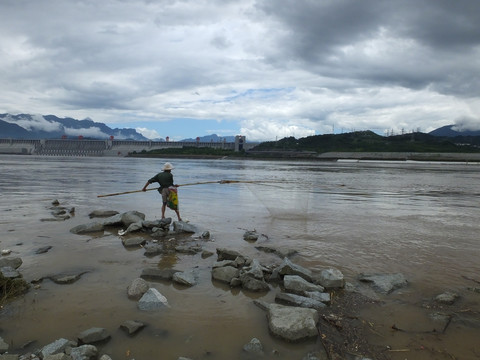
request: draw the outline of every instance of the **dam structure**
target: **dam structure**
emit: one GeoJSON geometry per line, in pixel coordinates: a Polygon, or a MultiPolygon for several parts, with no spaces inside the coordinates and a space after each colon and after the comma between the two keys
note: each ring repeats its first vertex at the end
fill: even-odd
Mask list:
{"type": "Polygon", "coordinates": [[[160,141],[144,141],[122,140],[109,139],[105,140],[77,139],[43,139],[39,140],[21,139],[0,139],[0,154],[14,154],[33,155],[56,156],[117,156],[124,157],[131,153],[138,153],[161,149],[190,147],[209,148],[238,151],[247,150],[258,144],[256,143],[246,143],[245,136],[235,136],[235,142],[202,142],[197,140],[192,142],[160,141]]]}

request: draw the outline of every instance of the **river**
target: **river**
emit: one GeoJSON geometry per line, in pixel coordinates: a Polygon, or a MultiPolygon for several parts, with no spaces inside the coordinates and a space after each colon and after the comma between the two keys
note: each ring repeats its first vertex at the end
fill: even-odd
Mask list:
{"type": "MultiPolygon", "coordinates": [[[[448,290],[461,294],[455,311],[480,313],[479,294],[466,290],[476,284],[472,279],[480,280],[480,224],[477,206],[480,193],[480,164],[408,162],[350,161],[341,162],[116,158],[104,157],[52,157],[0,155],[0,249],[12,249],[12,256],[22,257],[23,264],[19,270],[27,281],[46,275],[85,269],[90,271],[73,285],[58,285],[46,280],[22,297],[6,305],[0,312],[0,334],[16,348],[35,339],[39,347],[62,337],[74,339],[78,333],[92,327],[106,327],[113,339],[101,348],[115,359],[175,359],[182,356],[198,359],[240,359],[240,349],[253,337],[259,337],[271,358],[297,359],[320,346],[319,341],[302,344],[286,344],[270,336],[264,313],[251,302],[256,298],[273,301],[273,291],[266,295],[250,294],[212,282],[209,271],[215,257],[205,259],[184,255],[145,257],[142,250],[126,250],[116,233],[106,232],[101,236],[74,235],[68,231],[76,225],[90,222],[88,215],[92,210],[141,211],[149,221],[160,217],[160,197],[156,191],[100,198],[96,195],[141,189],[147,180],[160,170],[165,161],[173,162],[175,183],[181,184],[226,180],[241,180],[237,183],[192,185],[179,188],[180,210],[183,219],[211,233],[212,237],[203,247],[214,252],[217,247],[229,247],[253,257],[263,257],[242,236],[246,229],[263,234],[258,244],[299,251],[292,261],[313,270],[334,267],[342,271],[347,281],[354,282],[359,273],[403,273],[409,282],[409,287],[386,297],[383,310],[367,312],[375,320],[380,337],[372,336],[372,341],[410,351],[389,354],[392,359],[455,359],[475,359],[480,355],[478,322],[454,323],[440,339],[417,335],[407,336],[392,332],[391,325],[412,329],[429,328],[431,323],[420,309],[422,302],[448,290]],[[172,284],[154,283],[155,287],[169,300],[172,309],[158,314],[143,314],[126,295],[126,287],[148,266],[169,266],[183,271],[197,265],[200,272],[199,285],[186,289],[172,284]],[[63,222],[40,221],[50,216],[51,202],[56,199],[65,207],[75,207],[75,216],[63,222]],[[117,328],[124,320],[142,320],[149,325],[132,339],[117,328]],[[47,254],[34,254],[41,246],[53,246],[47,254]],[[431,351],[417,351],[430,346],[431,351]]],[[[173,211],[167,210],[167,215],[175,219],[173,211]]]]}

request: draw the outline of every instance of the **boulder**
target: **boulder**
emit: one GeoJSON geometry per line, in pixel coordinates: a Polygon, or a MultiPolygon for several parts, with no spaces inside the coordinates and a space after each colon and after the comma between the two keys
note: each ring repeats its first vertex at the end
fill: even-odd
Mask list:
{"type": "Polygon", "coordinates": [[[331,303],[331,297],[329,293],[316,291],[306,291],[302,294],[305,296],[321,302],[328,305],[329,304],[331,303]]]}
{"type": "Polygon", "coordinates": [[[71,232],[75,234],[84,234],[94,232],[99,232],[104,230],[104,226],[103,223],[97,222],[91,222],[93,223],[83,224],[79,225],[69,230],[71,232]]]}
{"type": "Polygon", "coordinates": [[[229,283],[231,282],[233,278],[237,278],[239,274],[239,270],[234,267],[230,266],[227,266],[223,267],[218,267],[213,269],[212,272],[212,278],[218,281],[229,283]]]}
{"type": "Polygon", "coordinates": [[[90,218],[104,218],[111,217],[115,215],[120,214],[116,211],[110,210],[93,210],[89,215],[90,218]]]}
{"type": "Polygon", "coordinates": [[[318,309],[326,307],[326,306],[323,302],[316,300],[312,298],[294,294],[284,293],[280,293],[275,296],[275,301],[279,303],[300,307],[318,309]]]}
{"type": "Polygon", "coordinates": [[[8,257],[4,257],[6,258],[0,258],[0,267],[11,267],[15,269],[17,269],[21,266],[23,262],[21,258],[17,257],[12,258],[8,257]]]}
{"type": "Polygon", "coordinates": [[[216,249],[217,255],[217,259],[218,261],[227,260],[235,260],[237,257],[242,256],[240,253],[234,250],[230,250],[223,248],[218,248],[216,249]]]}
{"type": "Polygon", "coordinates": [[[263,356],[264,354],[263,346],[259,339],[255,338],[252,338],[251,341],[243,346],[243,351],[249,354],[249,355],[258,356],[263,356]]]}
{"type": "Polygon", "coordinates": [[[0,268],[0,273],[3,278],[10,279],[20,278],[21,276],[20,272],[19,272],[15,269],[9,266],[5,266],[0,268]]]}
{"type": "Polygon", "coordinates": [[[188,223],[181,221],[175,221],[173,224],[173,231],[178,234],[181,233],[195,233],[196,231],[196,227],[188,223]]]}
{"type": "Polygon", "coordinates": [[[45,358],[46,356],[55,354],[63,352],[68,346],[77,346],[69,340],[62,338],[61,338],[45,346],[40,350],[40,354],[42,358],[45,358]]]}
{"type": "Polygon", "coordinates": [[[102,224],[105,226],[119,226],[123,225],[122,220],[122,214],[118,214],[107,218],[102,221],[102,224]]]}
{"type": "Polygon", "coordinates": [[[128,286],[127,290],[127,294],[130,299],[134,299],[137,300],[139,299],[148,291],[149,287],[148,283],[143,279],[141,278],[137,278],[132,281],[132,283],[128,286]]]}
{"type": "Polygon", "coordinates": [[[291,262],[288,258],[285,258],[278,268],[277,267],[279,275],[297,275],[301,277],[310,282],[312,282],[312,273],[310,270],[295,264],[291,262]]]}
{"type": "Polygon", "coordinates": [[[293,249],[277,249],[267,246],[255,246],[256,249],[267,253],[272,253],[278,256],[283,259],[284,258],[288,258],[298,253],[298,251],[293,249]]]}
{"type": "Polygon", "coordinates": [[[126,321],[120,325],[120,328],[127,332],[128,335],[133,335],[145,327],[145,324],[144,324],[140,322],[131,320],[128,320],[126,321]]]}
{"type": "Polygon", "coordinates": [[[446,292],[436,296],[435,299],[436,302],[448,305],[452,305],[459,297],[459,295],[455,293],[450,292],[446,292]]]}
{"type": "Polygon", "coordinates": [[[270,290],[269,286],[265,281],[264,279],[257,279],[248,275],[249,274],[242,274],[240,277],[241,284],[242,288],[249,291],[258,292],[268,291],[270,290]]]}
{"type": "Polygon", "coordinates": [[[143,221],[143,227],[149,229],[157,228],[164,229],[168,229],[172,221],[172,219],[170,218],[164,218],[164,219],[149,221],[147,220],[143,221]]]}
{"type": "Polygon", "coordinates": [[[267,315],[269,327],[272,334],[286,341],[295,342],[317,337],[318,333],[316,325],[319,319],[318,310],[307,308],[285,306],[276,304],[268,304],[267,315]]]}
{"type": "Polygon", "coordinates": [[[397,273],[393,274],[360,274],[358,277],[359,281],[364,282],[371,284],[374,290],[381,293],[386,295],[399,288],[407,286],[407,281],[403,275],[404,274],[397,273]]]}
{"type": "Polygon", "coordinates": [[[141,224],[145,218],[145,214],[141,213],[137,211],[131,211],[121,214],[121,220],[123,225],[127,227],[134,223],[140,222],[141,224]]]}
{"type": "Polygon", "coordinates": [[[81,345],[83,346],[76,347],[71,349],[70,356],[72,360],[96,360],[98,355],[98,351],[96,347],[92,345],[81,345]]]}
{"type": "Polygon", "coordinates": [[[169,306],[167,299],[155,288],[150,288],[142,297],[138,302],[138,308],[143,311],[153,311],[163,309],[169,306]]]}
{"type": "Polygon", "coordinates": [[[172,278],[173,282],[183,285],[188,286],[193,286],[197,284],[196,276],[197,277],[195,270],[188,270],[190,271],[178,272],[174,273],[172,278]]]}
{"type": "Polygon", "coordinates": [[[110,336],[105,328],[102,328],[94,327],[80,333],[77,337],[80,343],[85,344],[91,344],[108,340],[110,336]]]}
{"type": "Polygon", "coordinates": [[[316,285],[307,281],[303,278],[297,275],[285,275],[283,280],[285,291],[298,294],[303,294],[308,291],[312,291],[323,292],[324,288],[320,285],[316,285]]]}
{"type": "Polygon", "coordinates": [[[144,223],[141,221],[137,221],[139,222],[132,223],[130,224],[124,233],[125,234],[135,232],[143,229],[142,223],[144,223]]]}
{"type": "Polygon", "coordinates": [[[329,268],[330,269],[325,269],[321,271],[319,275],[315,276],[314,282],[328,289],[335,288],[343,288],[345,284],[344,276],[342,272],[337,269],[329,268]]]}
{"type": "Polygon", "coordinates": [[[122,242],[125,247],[140,247],[144,244],[146,243],[146,239],[140,236],[136,236],[138,237],[126,238],[122,238],[122,242]]]}

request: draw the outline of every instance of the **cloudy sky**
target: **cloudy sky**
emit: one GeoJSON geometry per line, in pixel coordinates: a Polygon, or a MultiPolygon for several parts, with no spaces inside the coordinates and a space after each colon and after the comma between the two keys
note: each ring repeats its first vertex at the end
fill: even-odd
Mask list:
{"type": "Polygon", "coordinates": [[[445,125],[456,124],[461,128],[480,129],[480,1],[475,0],[102,0],[0,0],[0,113],[53,115],[81,119],[88,118],[115,127],[135,128],[149,138],[169,136],[173,140],[216,133],[220,136],[243,134],[251,141],[273,140],[287,136],[302,137],[315,134],[336,133],[358,130],[372,130],[380,134],[420,131],[427,132],[445,125]]]}

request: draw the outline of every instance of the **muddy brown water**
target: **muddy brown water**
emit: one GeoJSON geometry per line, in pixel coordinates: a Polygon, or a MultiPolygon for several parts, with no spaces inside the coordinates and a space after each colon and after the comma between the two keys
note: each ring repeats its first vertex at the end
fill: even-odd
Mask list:
{"type": "MultiPolygon", "coordinates": [[[[480,164],[402,162],[312,162],[173,159],[174,177],[178,184],[222,180],[257,180],[263,183],[209,184],[178,188],[182,217],[201,229],[211,231],[212,239],[201,245],[212,252],[219,246],[234,249],[265,262],[280,262],[279,258],[256,251],[253,245],[242,240],[243,231],[254,229],[264,235],[257,244],[299,250],[292,261],[315,271],[332,266],[341,270],[349,282],[355,283],[358,273],[403,273],[410,283],[408,287],[387,296],[377,295],[381,303],[364,306],[358,315],[369,324],[368,341],[385,349],[384,354],[392,359],[480,359],[480,295],[466,288],[480,286],[480,253],[478,204],[480,176],[480,164]],[[430,299],[445,291],[457,292],[461,298],[453,305],[436,308],[430,299]],[[445,323],[432,320],[430,314],[438,312],[451,316],[452,321],[442,333],[445,323]]],[[[75,339],[79,332],[92,327],[105,327],[113,338],[98,348],[116,359],[176,359],[181,356],[197,359],[242,359],[242,346],[255,336],[264,344],[266,358],[297,359],[321,347],[320,339],[290,345],[270,336],[264,312],[253,304],[253,299],[273,301],[277,286],[267,294],[253,294],[212,282],[210,273],[215,257],[203,259],[198,255],[175,254],[167,256],[145,257],[142,250],[126,250],[114,230],[90,236],[69,233],[71,227],[89,222],[88,214],[96,209],[139,210],[152,220],[160,217],[160,198],[155,191],[104,198],[96,195],[140,189],[148,178],[155,174],[168,159],[98,158],[72,158],[0,155],[0,248],[13,250],[10,256],[22,257],[21,273],[27,281],[52,274],[89,271],[72,285],[59,285],[46,280],[23,296],[7,304],[0,312],[0,335],[15,350],[34,340],[25,350],[32,350],[62,337],[75,339]],[[198,267],[199,285],[187,288],[167,283],[151,282],[169,301],[171,308],[157,313],[142,313],[126,295],[126,288],[145,268],[159,266],[185,270],[198,267]],[[55,198],[65,207],[75,207],[75,217],[61,222],[40,221],[52,217],[50,207],[55,198]],[[126,320],[138,320],[147,323],[147,327],[134,337],[127,336],[118,326],[126,320]],[[34,254],[43,245],[53,247],[46,254],[34,254]]]]}

